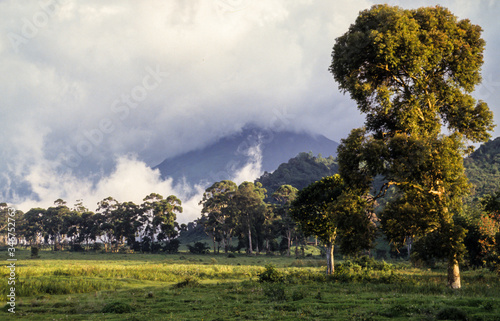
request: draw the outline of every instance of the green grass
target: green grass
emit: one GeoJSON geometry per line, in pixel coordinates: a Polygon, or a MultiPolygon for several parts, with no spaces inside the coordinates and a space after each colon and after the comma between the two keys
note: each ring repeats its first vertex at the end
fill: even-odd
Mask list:
{"type": "MultiPolygon", "coordinates": [[[[447,288],[445,270],[416,269],[403,262],[378,270],[361,269],[355,265],[346,265],[333,277],[325,277],[323,260],[315,258],[299,259],[264,255],[252,257],[241,255],[231,258],[221,254],[201,256],[185,254],[172,255],[144,254],[41,252],[39,259],[30,259],[28,251],[18,251],[17,255],[16,314],[8,317],[21,320],[384,320],[436,320],[441,319],[500,320],[500,284],[498,276],[486,270],[462,271],[462,290],[454,291],[447,288]],[[275,272],[283,276],[278,283],[258,282],[258,276],[270,265],[276,266],[275,272]]],[[[4,307],[7,290],[7,268],[0,269],[2,300],[0,305],[4,307]]]]}

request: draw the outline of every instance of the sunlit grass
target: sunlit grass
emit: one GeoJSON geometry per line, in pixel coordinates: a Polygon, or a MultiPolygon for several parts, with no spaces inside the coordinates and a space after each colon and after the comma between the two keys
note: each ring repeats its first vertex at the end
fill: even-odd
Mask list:
{"type": "MultiPolygon", "coordinates": [[[[22,250],[18,257],[16,272],[16,318],[28,320],[70,319],[75,320],[194,320],[218,320],[247,319],[254,320],[322,320],[326,319],[347,320],[436,320],[436,316],[453,313],[466,314],[469,320],[497,320],[500,313],[500,283],[497,275],[486,270],[462,271],[462,290],[456,291],[446,288],[446,272],[443,268],[433,269],[418,269],[405,262],[393,262],[382,270],[369,270],[356,267],[334,277],[326,277],[323,259],[311,257],[299,259],[275,256],[254,256],[236,255],[235,259],[222,255],[191,255],[187,254],[169,255],[101,253],[61,253],[42,252],[39,259],[32,259],[22,250]],[[271,263],[284,277],[284,282],[279,284],[258,283],[258,276],[271,263]]],[[[8,269],[0,269],[0,288],[4,305],[8,289],[7,280],[8,269]]]]}

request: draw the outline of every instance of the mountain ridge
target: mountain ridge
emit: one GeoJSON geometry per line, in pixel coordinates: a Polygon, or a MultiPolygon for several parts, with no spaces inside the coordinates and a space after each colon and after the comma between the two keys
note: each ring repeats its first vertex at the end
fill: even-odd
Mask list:
{"type": "Polygon", "coordinates": [[[185,181],[193,186],[197,184],[207,184],[227,179],[231,179],[235,173],[249,163],[261,162],[261,173],[274,171],[283,163],[296,156],[300,153],[306,151],[327,156],[336,156],[336,150],[339,144],[321,135],[315,135],[303,132],[299,133],[288,131],[274,131],[252,126],[247,126],[240,131],[231,135],[224,136],[215,142],[205,147],[166,159],[152,169],[159,169],[163,178],[170,177],[174,179],[174,183],[181,183],[185,181]]]}

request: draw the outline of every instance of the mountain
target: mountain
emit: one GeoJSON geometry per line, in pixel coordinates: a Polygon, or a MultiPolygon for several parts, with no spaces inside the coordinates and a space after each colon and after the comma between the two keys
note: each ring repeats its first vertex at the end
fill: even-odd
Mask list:
{"type": "Polygon", "coordinates": [[[475,186],[475,197],[479,197],[485,194],[489,194],[493,193],[500,188],[500,137],[498,137],[482,145],[468,157],[464,159],[464,164],[469,182],[475,186]]]}
{"type": "Polygon", "coordinates": [[[154,167],[159,169],[163,177],[170,177],[174,179],[174,183],[182,183],[184,179],[188,184],[210,184],[214,182],[232,178],[236,172],[249,163],[261,163],[261,172],[272,172],[281,164],[302,152],[310,152],[327,156],[331,155],[335,156],[338,143],[329,139],[324,136],[305,133],[297,133],[289,131],[274,131],[250,126],[243,128],[240,132],[221,138],[216,142],[204,148],[166,159],[158,165],[154,167]]]}

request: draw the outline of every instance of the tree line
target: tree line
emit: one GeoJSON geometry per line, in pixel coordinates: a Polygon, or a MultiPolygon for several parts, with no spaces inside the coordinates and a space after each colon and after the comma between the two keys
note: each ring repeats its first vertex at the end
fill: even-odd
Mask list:
{"type": "MultiPolygon", "coordinates": [[[[73,208],[68,207],[65,201],[61,199],[56,200],[53,206],[46,209],[42,208],[33,208],[25,213],[18,211],[17,216],[18,225],[16,231],[19,241],[26,245],[38,247],[46,245],[51,246],[53,250],[61,249],[67,242],[72,249],[79,249],[88,248],[97,244],[103,244],[106,251],[110,251],[126,244],[138,250],[150,251],[153,245],[158,246],[159,242],[167,243],[177,236],[179,227],[176,221],[177,214],[182,213],[181,200],[172,194],[166,198],[156,193],[151,193],[143,199],[143,203],[138,205],[132,202],[119,202],[112,197],[108,197],[99,202],[96,212],[91,211],[83,205],[82,201],[77,201],[73,208]]],[[[6,217],[5,213],[8,208],[6,203],[1,203],[2,218],[6,217]]]]}

